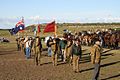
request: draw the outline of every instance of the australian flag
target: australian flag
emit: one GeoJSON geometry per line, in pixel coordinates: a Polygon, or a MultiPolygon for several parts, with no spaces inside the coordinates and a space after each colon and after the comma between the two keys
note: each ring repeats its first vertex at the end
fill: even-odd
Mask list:
{"type": "Polygon", "coordinates": [[[19,31],[23,31],[25,29],[24,20],[22,20],[18,22],[15,26],[15,32],[17,33],[19,31]]]}
{"type": "Polygon", "coordinates": [[[15,26],[15,28],[13,28],[10,30],[9,30],[11,34],[12,35],[17,33],[20,32],[18,31],[23,32],[25,28],[24,22],[24,19],[20,20],[15,26]]]}

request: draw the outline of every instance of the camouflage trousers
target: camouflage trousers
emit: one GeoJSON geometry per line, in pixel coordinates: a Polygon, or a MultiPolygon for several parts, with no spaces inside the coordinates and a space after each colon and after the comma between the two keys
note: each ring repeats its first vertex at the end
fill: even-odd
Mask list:
{"type": "Polygon", "coordinates": [[[57,66],[57,59],[58,55],[57,52],[52,52],[52,62],[54,66],[57,66]]]}
{"type": "Polygon", "coordinates": [[[36,47],[35,52],[35,64],[37,65],[41,65],[41,52],[39,48],[40,47],[36,47]]]}
{"type": "Polygon", "coordinates": [[[73,69],[75,72],[79,72],[79,56],[75,55],[73,55],[73,69]]]}

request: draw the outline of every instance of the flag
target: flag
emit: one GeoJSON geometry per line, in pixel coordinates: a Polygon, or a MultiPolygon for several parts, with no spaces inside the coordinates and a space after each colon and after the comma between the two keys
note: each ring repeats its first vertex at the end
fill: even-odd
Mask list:
{"type": "Polygon", "coordinates": [[[13,28],[11,29],[9,29],[10,34],[13,35],[15,34],[15,29],[13,28]]]}
{"type": "Polygon", "coordinates": [[[14,30],[15,34],[20,31],[23,32],[25,28],[24,22],[23,18],[22,20],[18,22],[15,26],[14,30]]]}
{"type": "Polygon", "coordinates": [[[14,26],[16,27],[9,30],[9,31],[11,35],[13,35],[20,31],[23,32],[25,28],[24,21],[23,17],[22,20],[21,20],[14,26]]]}
{"type": "Polygon", "coordinates": [[[39,23],[36,30],[38,34],[39,33],[41,32],[40,28],[40,24],[39,23]]]}
{"type": "Polygon", "coordinates": [[[41,32],[40,28],[40,24],[39,24],[33,29],[34,35],[35,36],[36,36],[38,32],[39,34],[41,32]]]}
{"type": "Polygon", "coordinates": [[[55,32],[55,21],[52,22],[47,24],[44,30],[44,33],[51,32],[55,32]]]}
{"type": "Polygon", "coordinates": [[[37,33],[41,32],[40,28],[40,24],[38,24],[33,30],[33,32],[37,32],[37,33]]]}

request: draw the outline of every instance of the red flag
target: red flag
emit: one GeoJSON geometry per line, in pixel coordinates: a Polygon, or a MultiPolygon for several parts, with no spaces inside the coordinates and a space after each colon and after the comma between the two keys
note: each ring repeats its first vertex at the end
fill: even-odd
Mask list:
{"type": "Polygon", "coordinates": [[[40,33],[41,32],[40,28],[40,24],[38,24],[37,28],[37,32],[40,33]]]}
{"type": "Polygon", "coordinates": [[[44,33],[51,32],[55,32],[55,21],[52,22],[47,24],[44,30],[44,33]]]}

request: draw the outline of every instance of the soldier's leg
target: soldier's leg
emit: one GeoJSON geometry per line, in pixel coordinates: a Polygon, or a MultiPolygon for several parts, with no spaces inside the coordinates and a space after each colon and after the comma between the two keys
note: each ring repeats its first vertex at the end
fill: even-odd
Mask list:
{"type": "Polygon", "coordinates": [[[77,56],[76,63],[76,71],[79,72],[79,56],[77,56]]]}
{"type": "Polygon", "coordinates": [[[58,56],[56,52],[55,57],[55,66],[57,66],[57,58],[58,56]]]}
{"type": "Polygon", "coordinates": [[[52,53],[51,47],[48,47],[48,56],[51,57],[52,53]]]}
{"type": "Polygon", "coordinates": [[[64,50],[62,48],[61,53],[62,57],[61,55],[62,58],[62,62],[64,59],[64,50]]]}
{"type": "Polygon", "coordinates": [[[73,55],[73,71],[76,71],[76,57],[77,56],[73,55]]]}
{"type": "Polygon", "coordinates": [[[29,50],[27,46],[26,51],[26,57],[28,60],[29,54],[29,50]]]}
{"type": "Polygon", "coordinates": [[[56,53],[52,52],[52,62],[55,67],[55,54],[56,53]]]}
{"type": "Polygon", "coordinates": [[[63,55],[64,53],[64,62],[66,62],[66,52],[64,48],[63,52],[64,50],[63,55]]]}
{"type": "Polygon", "coordinates": [[[35,52],[35,65],[38,65],[38,51],[36,47],[35,52]]]}
{"type": "Polygon", "coordinates": [[[73,56],[71,55],[69,60],[69,64],[72,65],[73,63],[72,64],[73,60],[73,56]]]}
{"type": "Polygon", "coordinates": [[[100,68],[100,64],[96,63],[94,65],[94,70],[93,79],[91,80],[98,80],[100,68]]]}
{"type": "Polygon", "coordinates": [[[38,64],[41,65],[41,52],[39,52],[38,55],[38,64]]]}
{"type": "Polygon", "coordinates": [[[38,65],[38,57],[37,59],[38,53],[36,51],[35,56],[35,65],[38,65]]]}
{"type": "Polygon", "coordinates": [[[17,44],[18,52],[20,49],[20,44],[17,44]]]}
{"type": "Polygon", "coordinates": [[[28,57],[30,58],[31,53],[30,52],[30,46],[28,49],[28,57]]]}

